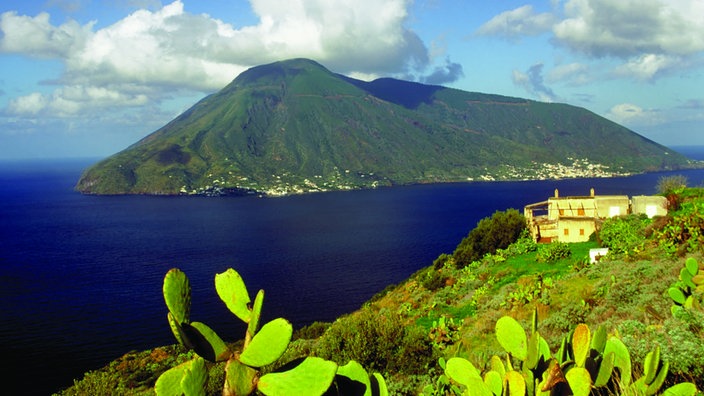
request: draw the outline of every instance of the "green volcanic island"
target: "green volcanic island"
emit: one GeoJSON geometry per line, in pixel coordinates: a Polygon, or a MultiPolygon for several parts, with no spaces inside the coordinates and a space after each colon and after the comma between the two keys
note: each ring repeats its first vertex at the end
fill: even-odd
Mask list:
{"type": "Polygon", "coordinates": [[[365,82],[333,73],[312,60],[296,59],[251,68],[220,91],[206,97],[171,122],[124,150],[94,165],[84,172],[75,189],[85,194],[196,194],[209,195],[255,193],[270,196],[322,191],[356,189],[422,183],[492,180],[522,180],[554,178],[611,176],[688,167],[692,165],[687,158],[585,109],[564,104],[544,103],[518,98],[470,92],[386,78],[365,82]]]}

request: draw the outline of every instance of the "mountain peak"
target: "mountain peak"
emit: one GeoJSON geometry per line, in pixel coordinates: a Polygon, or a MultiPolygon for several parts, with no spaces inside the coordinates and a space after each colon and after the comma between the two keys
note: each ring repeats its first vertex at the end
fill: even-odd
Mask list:
{"type": "Polygon", "coordinates": [[[614,175],[688,166],[686,158],[584,109],[562,104],[547,104],[524,99],[469,92],[388,78],[367,82],[339,75],[309,59],[293,59],[250,68],[219,92],[205,98],[175,119],[136,144],[88,169],[78,182],[77,189],[85,193],[106,194],[166,194],[253,191],[272,195],[302,192],[376,187],[381,185],[476,180],[504,180],[561,177],[614,175]]]}

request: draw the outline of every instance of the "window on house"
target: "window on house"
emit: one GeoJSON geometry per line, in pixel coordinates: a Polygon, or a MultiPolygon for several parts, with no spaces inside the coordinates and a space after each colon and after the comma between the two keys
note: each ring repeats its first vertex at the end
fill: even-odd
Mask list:
{"type": "Polygon", "coordinates": [[[567,228],[564,229],[564,234],[565,236],[569,236],[569,229],[567,228]]]}
{"type": "Polygon", "coordinates": [[[586,235],[585,234],[585,230],[584,229],[580,229],[579,231],[579,235],[582,236],[586,235]]]}
{"type": "Polygon", "coordinates": [[[577,213],[578,211],[578,216],[583,216],[585,215],[585,211],[584,208],[578,208],[577,213]]]}
{"type": "Polygon", "coordinates": [[[559,214],[560,216],[564,216],[564,209],[559,209],[559,214]]]}

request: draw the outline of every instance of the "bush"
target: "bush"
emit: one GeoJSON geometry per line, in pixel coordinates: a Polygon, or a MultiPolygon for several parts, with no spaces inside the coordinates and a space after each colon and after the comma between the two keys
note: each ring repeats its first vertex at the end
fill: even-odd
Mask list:
{"type": "Polygon", "coordinates": [[[437,358],[427,335],[420,327],[402,325],[402,318],[396,314],[383,315],[370,309],[362,309],[359,313],[339,319],[326,332],[313,350],[313,355],[334,361],[339,364],[345,364],[350,360],[354,360],[363,365],[367,369],[384,373],[395,372],[402,372],[408,374],[422,374],[435,364],[437,358]]]}
{"type": "Polygon", "coordinates": [[[452,256],[445,253],[443,253],[434,260],[433,264],[433,268],[437,270],[442,269],[446,264],[452,257],[452,256]]]}
{"type": "Polygon", "coordinates": [[[657,235],[658,242],[669,254],[701,251],[704,244],[704,199],[700,197],[690,198],[681,203],[680,208],[669,216],[669,221],[657,235]]]}
{"type": "Polygon", "coordinates": [[[536,251],[538,247],[538,244],[533,238],[530,234],[529,230],[526,227],[521,233],[517,241],[510,245],[507,250],[510,256],[514,256],[536,251]]]}
{"type": "Polygon", "coordinates": [[[674,175],[672,176],[664,176],[659,179],[656,187],[658,192],[665,195],[678,192],[686,188],[687,184],[687,177],[680,175],[674,175]]]}
{"type": "Polygon", "coordinates": [[[560,242],[558,241],[554,241],[549,244],[543,245],[539,247],[536,256],[536,261],[541,262],[547,263],[552,262],[559,260],[563,258],[567,258],[571,256],[571,251],[567,243],[560,242]]]}
{"type": "Polygon", "coordinates": [[[293,340],[301,339],[310,340],[316,339],[323,335],[326,330],[331,326],[331,323],[315,321],[309,325],[302,328],[297,331],[293,334],[293,340]]]}
{"type": "Polygon", "coordinates": [[[644,215],[630,215],[626,216],[609,218],[603,222],[599,231],[599,236],[602,246],[610,248],[609,253],[614,254],[618,254],[633,255],[643,250],[645,242],[646,227],[652,222],[644,215]]]}
{"type": "Polygon", "coordinates": [[[479,221],[477,225],[460,243],[453,254],[457,268],[463,268],[473,262],[482,258],[487,254],[492,254],[496,253],[497,249],[505,249],[510,245],[518,240],[526,226],[526,221],[524,216],[515,209],[509,209],[505,211],[497,211],[490,217],[485,218],[479,221]]]}
{"type": "Polygon", "coordinates": [[[426,289],[430,291],[435,291],[441,288],[446,286],[447,277],[443,275],[440,271],[435,269],[431,267],[424,273],[419,277],[420,284],[426,289]]]}

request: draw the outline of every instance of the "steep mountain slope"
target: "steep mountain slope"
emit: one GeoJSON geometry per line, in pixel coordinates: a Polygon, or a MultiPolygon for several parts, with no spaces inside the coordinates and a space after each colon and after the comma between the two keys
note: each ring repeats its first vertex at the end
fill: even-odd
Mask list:
{"type": "Polygon", "coordinates": [[[275,195],[298,192],[372,187],[386,185],[448,181],[519,179],[558,176],[608,175],[683,167],[689,163],[686,158],[627,129],[583,109],[563,104],[548,104],[523,99],[476,93],[391,79],[382,79],[366,82],[338,75],[310,60],[296,59],[252,68],[239,76],[221,91],[205,98],[177,118],[127,149],[104,160],[87,170],[77,184],[77,191],[94,194],[156,194],[257,192],[275,195]]]}

